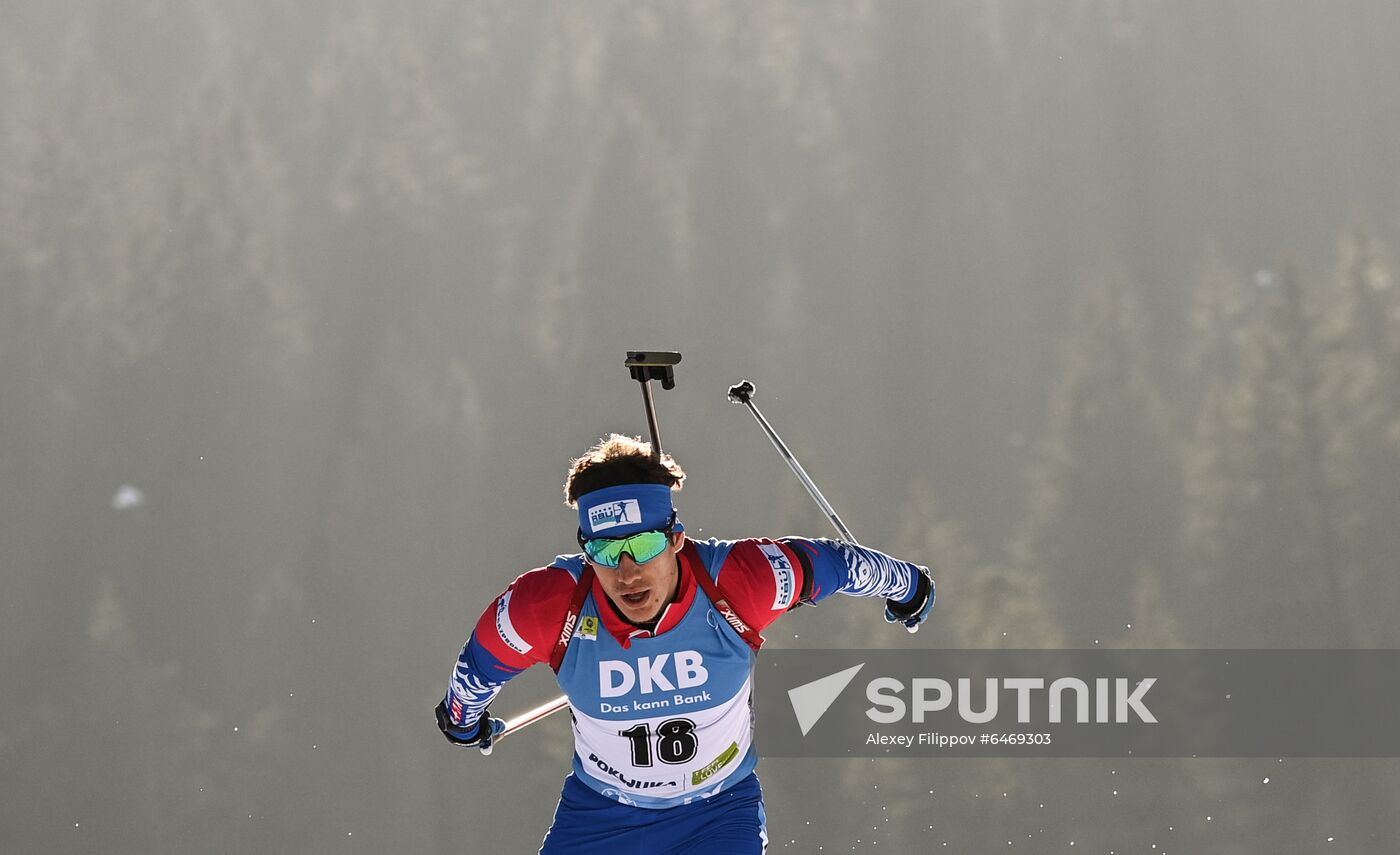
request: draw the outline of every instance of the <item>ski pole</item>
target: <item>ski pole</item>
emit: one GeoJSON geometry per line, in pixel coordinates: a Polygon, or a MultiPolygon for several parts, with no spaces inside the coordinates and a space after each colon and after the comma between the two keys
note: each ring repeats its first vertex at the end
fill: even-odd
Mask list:
{"type": "Polygon", "coordinates": [[[489,755],[495,744],[516,732],[550,716],[568,706],[567,696],[560,696],[551,701],[529,710],[505,721],[502,731],[491,739],[489,743],[482,746],[481,750],[484,755],[489,755]]]}
{"type": "Polygon", "coordinates": [[[641,384],[647,421],[652,443],[652,457],[660,461],[662,453],[658,425],[650,383],[652,379],[661,381],[663,389],[670,390],[675,386],[674,367],[681,359],[681,354],[677,352],[660,351],[644,352],[630,351],[624,363],[629,368],[630,376],[641,384]]]}
{"type": "MultiPolygon", "coordinates": [[[[663,389],[669,390],[675,387],[674,367],[681,359],[681,353],[668,351],[628,351],[625,363],[631,376],[641,384],[647,421],[652,443],[652,457],[660,461],[662,453],[658,425],[650,383],[654,379],[660,381],[663,389]]],[[[489,755],[495,743],[514,733],[565,709],[568,705],[567,696],[560,696],[548,702],[505,721],[502,731],[481,747],[482,754],[489,755]]]]}
{"type": "Polygon", "coordinates": [[[787,463],[812,498],[832,523],[844,541],[859,546],[858,542],[788,448],[752,401],[752,396],[755,390],[754,384],[746,379],[728,389],[728,398],[731,402],[745,405],[753,415],[774,446],[787,463]]]}
{"type": "MultiPolygon", "coordinates": [[[[755,387],[750,381],[744,380],[728,389],[728,397],[731,402],[745,404],[752,413],[775,447],[784,458],[809,494],[825,514],[840,534],[842,540],[856,546],[860,545],[782,440],[753,403],[752,398],[755,387]]],[[[909,626],[905,626],[911,634],[918,631],[918,625],[909,626]]]]}

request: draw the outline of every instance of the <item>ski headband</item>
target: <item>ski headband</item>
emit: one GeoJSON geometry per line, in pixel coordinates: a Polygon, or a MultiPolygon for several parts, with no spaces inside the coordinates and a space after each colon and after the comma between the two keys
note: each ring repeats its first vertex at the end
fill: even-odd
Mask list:
{"type": "MultiPolygon", "coordinates": [[[[577,499],[580,529],[584,538],[616,538],[629,536],[644,531],[665,529],[672,520],[674,512],[670,486],[661,484],[629,484],[605,488],[585,494],[577,499]]],[[[680,523],[675,523],[674,530],[684,530],[680,523]]]]}

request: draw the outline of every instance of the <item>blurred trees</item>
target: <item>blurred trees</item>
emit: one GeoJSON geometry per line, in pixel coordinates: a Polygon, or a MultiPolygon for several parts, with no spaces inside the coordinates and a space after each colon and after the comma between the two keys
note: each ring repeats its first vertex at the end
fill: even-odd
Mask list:
{"type": "Polygon", "coordinates": [[[1219,273],[1202,277],[1197,287],[1194,335],[1202,391],[1193,434],[1187,443],[1188,501],[1184,535],[1188,575],[1200,596],[1230,605],[1231,625],[1195,625],[1211,644],[1245,646],[1370,646],[1385,633],[1365,604],[1391,592],[1385,572],[1395,478],[1377,473],[1394,471],[1394,447],[1387,437],[1395,424],[1394,343],[1396,312],[1388,283],[1390,271],[1365,233],[1355,231],[1342,242],[1335,271],[1319,276],[1307,276],[1296,263],[1256,271],[1250,279],[1219,273]]]}
{"type": "Polygon", "coordinates": [[[1077,634],[1067,639],[1071,646],[1129,643],[1129,626],[1150,631],[1162,620],[1160,594],[1150,594],[1155,610],[1145,614],[1137,610],[1146,592],[1160,592],[1175,563],[1174,549],[1180,511],[1180,472],[1172,442],[1172,416],[1156,387],[1147,347],[1150,337],[1132,287],[1121,271],[1112,271],[1086,281],[1073,306],[1072,325],[1062,352],[1058,385],[1052,389],[1047,435],[1030,475],[1026,522],[1011,547],[1017,573],[1042,577],[1057,624],[1077,634]]]}
{"type": "Polygon", "coordinates": [[[1361,647],[1388,647],[1397,644],[1396,625],[1365,604],[1395,603],[1400,596],[1400,577],[1387,569],[1400,552],[1400,533],[1393,521],[1400,506],[1400,480],[1394,477],[1400,458],[1400,293],[1396,284],[1397,267],[1392,245],[1375,239],[1368,230],[1354,229],[1343,235],[1334,268],[1322,277],[1315,299],[1320,305],[1315,334],[1324,355],[1318,378],[1318,421],[1323,440],[1319,454],[1330,491],[1327,522],[1336,552],[1332,574],[1339,589],[1336,603],[1349,627],[1347,640],[1361,647]]]}

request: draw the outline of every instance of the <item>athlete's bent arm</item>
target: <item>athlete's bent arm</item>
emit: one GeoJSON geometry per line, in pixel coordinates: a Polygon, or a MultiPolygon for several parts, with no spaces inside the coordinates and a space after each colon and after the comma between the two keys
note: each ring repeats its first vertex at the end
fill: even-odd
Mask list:
{"type": "Polygon", "coordinates": [[[576,581],[566,569],[551,566],[528,572],[519,577],[484,610],[459,655],[445,696],[434,712],[439,726],[447,740],[459,745],[479,745],[499,731],[499,719],[490,718],[487,708],[505,683],[532,665],[548,661],[554,640],[558,634],[576,581]]]}

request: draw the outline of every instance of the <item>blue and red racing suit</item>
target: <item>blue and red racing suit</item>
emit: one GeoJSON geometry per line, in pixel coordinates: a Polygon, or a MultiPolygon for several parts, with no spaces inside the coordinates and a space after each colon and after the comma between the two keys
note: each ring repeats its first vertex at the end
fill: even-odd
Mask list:
{"type": "Polygon", "coordinates": [[[469,729],[508,680],[535,663],[551,663],[571,708],[575,741],[574,776],[602,797],[636,808],[669,808],[709,797],[750,777],[756,763],[750,705],[754,656],[763,639],[757,633],[800,603],[816,603],[836,593],[907,601],[915,594],[919,568],[874,550],[834,540],[802,538],[687,541],[678,556],[679,585],[677,598],[663,609],[652,632],[627,623],[606,602],[606,593],[595,579],[585,591],[579,580],[592,577],[582,555],[559,556],[551,565],[522,574],[484,611],[459,657],[445,701],[453,722],[469,729]]]}

